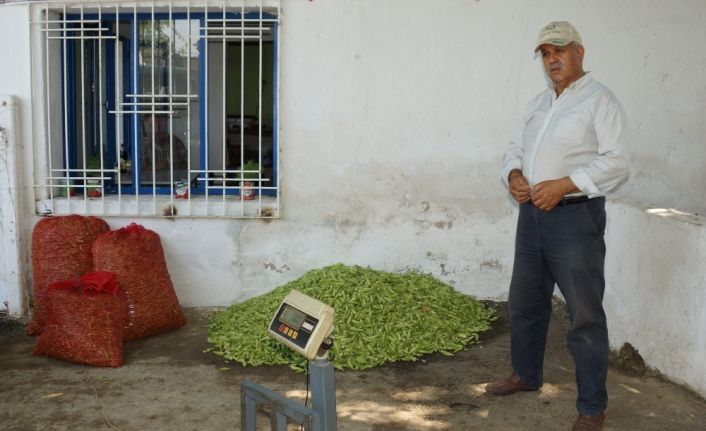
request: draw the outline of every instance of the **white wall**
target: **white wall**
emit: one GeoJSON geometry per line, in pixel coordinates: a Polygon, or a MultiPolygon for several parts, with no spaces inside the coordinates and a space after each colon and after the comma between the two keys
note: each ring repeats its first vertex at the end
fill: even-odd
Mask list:
{"type": "Polygon", "coordinates": [[[24,279],[25,269],[22,262],[23,254],[21,250],[20,219],[23,212],[21,200],[24,194],[18,188],[19,179],[17,174],[21,171],[21,166],[18,162],[19,146],[19,130],[16,112],[18,107],[16,98],[11,96],[0,96],[0,194],[1,198],[0,203],[0,264],[0,311],[14,316],[20,316],[27,312],[28,303],[25,299],[24,279]]]}
{"type": "Polygon", "coordinates": [[[32,219],[32,181],[31,156],[27,156],[32,146],[32,125],[29,35],[29,11],[27,6],[0,6],[0,90],[0,127],[7,130],[6,138],[0,139],[0,155],[3,159],[0,163],[0,200],[0,251],[0,309],[8,311],[11,316],[20,316],[26,313],[29,305],[26,300],[29,277],[28,253],[29,247],[29,223],[32,219]]]}
{"type": "MultiPolygon", "coordinates": [[[[616,2],[608,0],[593,1],[509,0],[502,1],[354,0],[321,1],[283,0],[281,36],[281,96],[280,101],[282,210],[280,220],[137,220],[161,234],[178,297],[186,306],[221,305],[263,293],[310,270],[336,261],[394,271],[413,269],[430,272],[464,292],[484,298],[505,299],[511,271],[516,211],[499,180],[502,152],[528,100],[546,85],[533,51],[537,30],[553,19],[569,19],[579,28],[586,46],[586,68],[613,90],[624,105],[634,127],[633,156],[634,177],[621,192],[622,202],[637,201],[701,212],[706,177],[702,165],[706,149],[706,122],[702,120],[706,98],[706,53],[700,47],[706,36],[706,3],[701,0],[616,2]]],[[[41,150],[42,117],[28,108],[31,100],[27,6],[0,6],[0,40],[13,40],[13,44],[0,44],[0,58],[14,66],[0,69],[0,94],[15,94],[20,99],[25,166],[32,167],[33,150],[41,150]]],[[[647,221],[610,206],[609,248],[629,240],[627,228],[638,229],[647,221]]],[[[686,295],[682,284],[703,285],[703,273],[675,258],[669,261],[685,279],[665,279],[660,288],[674,296],[686,295]]],[[[628,299],[637,277],[632,266],[607,267],[610,286],[622,286],[628,299]]],[[[611,323],[613,344],[628,339],[640,349],[645,335],[628,321],[611,323]]],[[[682,245],[665,235],[654,247],[679,257],[682,245]]],[[[33,201],[31,168],[24,174],[26,201],[33,201]]],[[[651,248],[634,248],[645,260],[659,257],[651,248]]],[[[648,349],[648,360],[661,365],[659,353],[648,349]]],[[[606,302],[623,306],[621,297],[611,294],[606,302]]],[[[134,220],[110,218],[112,228],[134,220]]],[[[27,233],[36,219],[24,217],[27,233]]],[[[20,247],[28,254],[28,234],[20,247]]],[[[703,296],[683,299],[703,304],[703,296]]],[[[33,95],[41,101],[41,90],[33,95]]]]}

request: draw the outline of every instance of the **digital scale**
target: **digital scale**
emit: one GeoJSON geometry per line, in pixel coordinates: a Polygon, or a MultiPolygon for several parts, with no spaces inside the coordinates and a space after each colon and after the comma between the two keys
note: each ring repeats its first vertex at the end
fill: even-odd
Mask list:
{"type": "Polygon", "coordinates": [[[269,329],[270,336],[311,360],[317,358],[324,359],[328,357],[328,349],[331,345],[330,336],[334,328],[334,309],[327,305],[296,290],[292,290],[284,299],[272,320],[269,329]]]}
{"type": "Polygon", "coordinates": [[[271,407],[272,430],[286,431],[290,420],[302,425],[305,431],[335,431],[337,427],[334,367],[328,359],[328,352],[333,343],[331,337],[334,327],[334,308],[295,290],[286,295],[270,323],[268,332],[271,337],[309,359],[309,378],[311,386],[311,407],[307,407],[253,382],[245,380],[241,384],[241,431],[256,431],[256,404],[265,404],[271,407]]]}

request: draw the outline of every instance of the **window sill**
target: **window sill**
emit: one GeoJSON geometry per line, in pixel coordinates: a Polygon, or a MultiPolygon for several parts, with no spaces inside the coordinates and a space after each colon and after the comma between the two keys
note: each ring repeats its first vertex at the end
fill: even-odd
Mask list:
{"type": "Polygon", "coordinates": [[[35,213],[42,216],[75,214],[111,217],[156,217],[179,218],[279,218],[279,199],[271,196],[257,196],[252,200],[243,200],[238,196],[226,196],[220,195],[196,196],[186,199],[177,199],[169,195],[109,195],[96,198],[86,198],[82,196],[66,197],[55,197],[51,199],[43,199],[35,202],[35,213]]]}

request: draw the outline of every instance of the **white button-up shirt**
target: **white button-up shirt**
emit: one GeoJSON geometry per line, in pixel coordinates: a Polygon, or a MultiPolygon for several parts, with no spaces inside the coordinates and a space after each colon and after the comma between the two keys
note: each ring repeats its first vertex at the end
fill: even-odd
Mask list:
{"type": "Polygon", "coordinates": [[[603,195],[628,177],[629,171],[623,147],[627,135],[625,115],[617,99],[609,89],[587,74],[574,82],[557,97],[554,88],[548,89],[538,95],[529,103],[527,113],[504,155],[503,179],[507,185],[509,172],[513,169],[521,169],[531,187],[543,181],[557,179],[568,176],[582,193],[591,198],[603,195]]]}

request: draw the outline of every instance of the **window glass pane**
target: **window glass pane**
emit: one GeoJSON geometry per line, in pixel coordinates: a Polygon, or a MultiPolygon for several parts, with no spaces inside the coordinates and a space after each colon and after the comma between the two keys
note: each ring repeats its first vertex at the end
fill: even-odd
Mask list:
{"type": "MultiPolygon", "coordinates": [[[[73,73],[73,80],[70,85],[73,93],[69,96],[73,110],[71,117],[73,121],[69,129],[68,138],[69,142],[73,144],[68,150],[66,156],[68,169],[72,169],[69,175],[76,178],[72,183],[79,187],[84,185],[84,176],[91,177],[102,177],[98,169],[112,169],[108,151],[107,117],[105,108],[106,94],[105,59],[106,53],[104,45],[98,40],[87,37],[83,40],[71,40],[70,52],[69,56],[73,58],[71,69],[73,73]]],[[[92,184],[100,184],[100,180],[87,180],[92,184]]],[[[97,28],[98,24],[85,24],[90,28],[97,28]]],[[[93,34],[86,32],[88,36],[93,34]]]]}
{"type": "Polygon", "coordinates": [[[141,97],[139,108],[143,111],[157,111],[153,113],[145,113],[140,115],[140,185],[145,186],[153,186],[153,182],[158,186],[169,186],[170,177],[175,181],[188,179],[187,169],[190,157],[192,170],[199,168],[199,102],[197,97],[187,97],[190,95],[197,95],[199,90],[199,53],[198,46],[199,20],[144,20],[139,23],[138,61],[139,65],[139,94],[156,96],[154,97],[141,97]],[[170,175],[170,163],[173,167],[173,176],[170,175]],[[169,105],[170,93],[172,105],[169,105]]]}
{"type": "MultiPolygon", "coordinates": [[[[209,132],[208,163],[209,169],[217,169],[238,170],[245,164],[259,164],[262,177],[271,179],[259,185],[267,187],[275,185],[273,167],[273,130],[274,126],[273,101],[273,68],[274,46],[272,41],[241,43],[237,41],[226,43],[225,52],[221,42],[209,42],[208,65],[208,105],[209,111],[208,122],[209,132]],[[260,55],[263,60],[260,68],[260,55]],[[227,145],[224,151],[223,142],[227,145]],[[223,58],[225,53],[225,66],[223,58]]],[[[215,31],[215,35],[221,34],[215,31]]]]}
{"type": "MultiPolygon", "coordinates": [[[[273,42],[244,43],[228,43],[227,55],[226,102],[228,128],[227,143],[227,165],[229,169],[238,169],[242,162],[253,161],[261,164],[263,178],[272,178],[273,151],[273,90],[272,75],[273,42]],[[260,51],[262,47],[262,68],[260,71],[260,51]],[[245,65],[241,74],[241,57],[245,65]],[[243,124],[241,137],[241,119],[243,124]],[[262,90],[262,98],[258,97],[262,90]]],[[[262,182],[262,186],[272,186],[274,181],[262,182]]]]}

